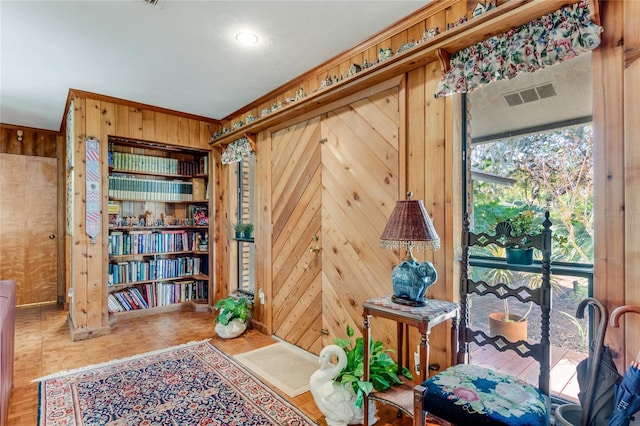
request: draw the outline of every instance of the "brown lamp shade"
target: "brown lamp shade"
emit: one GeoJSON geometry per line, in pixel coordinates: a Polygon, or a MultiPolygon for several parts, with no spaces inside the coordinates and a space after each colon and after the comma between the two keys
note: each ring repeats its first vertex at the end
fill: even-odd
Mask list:
{"type": "Polygon", "coordinates": [[[409,200],[398,200],[396,205],[380,238],[381,247],[395,249],[406,248],[439,250],[440,246],[440,240],[431,220],[427,213],[422,200],[409,200]]]}

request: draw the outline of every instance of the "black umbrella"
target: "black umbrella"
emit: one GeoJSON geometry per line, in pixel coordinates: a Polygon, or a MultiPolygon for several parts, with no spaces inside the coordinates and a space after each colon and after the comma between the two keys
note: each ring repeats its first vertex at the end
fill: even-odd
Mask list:
{"type": "Polygon", "coordinates": [[[613,361],[611,352],[608,346],[604,347],[604,338],[608,321],[607,308],[595,298],[586,298],[578,306],[576,314],[577,318],[583,318],[586,305],[592,305],[598,312],[598,329],[596,337],[590,346],[589,357],[578,364],[577,375],[580,391],[578,395],[582,408],[581,426],[600,426],[605,425],[613,410],[613,402],[615,390],[615,385],[621,378],[613,361]]]}
{"type": "Polygon", "coordinates": [[[601,352],[595,386],[591,387],[587,385],[589,374],[591,370],[590,359],[586,359],[580,362],[577,367],[577,376],[580,387],[580,391],[578,397],[583,408],[584,418],[581,424],[585,426],[598,426],[605,425],[613,412],[614,406],[614,399],[616,384],[622,379],[615,365],[610,348],[606,346],[601,349],[601,352]],[[590,409],[585,410],[586,404],[589,404],[590,409]]]}
{"type": "MultiPolygon", "coordinates": [[[[633,415],[640,410],[640,353],[637,360],[632,362],[631,365],[624,375],[620,384],[616,386],[615,393],[615,401],[613,413],[608,424],[610,426],[624,426],[629,425],[633,415]]],[[[627,312],[635,312],[640,314],[640,306],[632,306],[627,305],[616,308],[612,313],[611,322],[612,327],[619,327],[619,317],[627,312]]]]}

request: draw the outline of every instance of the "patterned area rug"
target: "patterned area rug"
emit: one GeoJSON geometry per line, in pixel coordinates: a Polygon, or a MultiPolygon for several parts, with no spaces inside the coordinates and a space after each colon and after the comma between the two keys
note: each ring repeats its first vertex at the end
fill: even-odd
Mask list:
{"type": "Polygon", "coordinates": [[[61,425],[107,425],[111,426],[142,425],[315,425],[313,421],[249,373],[240,365],[208,342],[196,342],[109,363],[93,366],[40,379],[39,422],[40,426],[61,425]]]}

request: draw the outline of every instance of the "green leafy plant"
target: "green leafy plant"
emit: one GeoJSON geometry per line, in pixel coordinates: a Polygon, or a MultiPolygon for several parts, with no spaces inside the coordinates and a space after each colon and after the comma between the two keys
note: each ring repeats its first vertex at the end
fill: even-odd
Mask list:
{"type": "Polygon", "coordinates": [[[534,209],[528,206],[517,208],[515,208],[505,216],[496,217],[496,223],[507,222],[512,225],[512,235],[519,235],[523,234],[534,235],[540,233],[542,230],[542,225],[538,219],[538,216],[534,209]]]}
{"type": "Polygon", "coordinates": [[[251,318],[252,313],[253,303],[247,298],[242,296],[237,298],[232,296],[228,297],[229,298],[219,300],[213,308],[219,312],[214,321],[227,326],[231,320],[238,318],[244,322],[251,318]]]}
{"type": "Polygon", "coordinates": [[[244,225],[244,230],[243,230],[245,237],[248,237],[253,233],[254,229],[254,224],[252,223],[248,223],[244,225]]]}
{"type": "MultiPolygon", "coordinates": [[[[369,381],[362,380],[364,372],[363,338],[358,336],[353,343],[354,330],[348,324],[346,330],[348,338],[335,338],[334,343],[345,351],[347,358],[347,365],[336,377],[334,381],[340,383],[347,383],[351,385],[356,395],[356,407],[362,407],[364,395],[369,394],[372,390],[383,391],[394,385],[403,384],[397,374],[398,366],[389,354],[393,350],[385,349],[382,342],[372,340],[369,352],[370,358],[370,368],[369,381]]],[[[403,366],[402,375],[410,380],[414,378],[408,368],[403,366]]]]}
{"type": "Polygon", "coordinates": [[[244,231],[245,227],[246,226],[242,223],[237,223],[234,225],[234,229],[236,233],[241,233],[244,231]]]}

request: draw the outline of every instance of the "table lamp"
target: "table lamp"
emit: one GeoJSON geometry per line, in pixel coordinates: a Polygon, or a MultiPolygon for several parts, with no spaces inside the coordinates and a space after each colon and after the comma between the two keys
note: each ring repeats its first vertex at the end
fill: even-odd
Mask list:
{"type": "Polygon", "coordinates": [[[405,248],[406,252],[405,258],[392,270],[393,302],[411,306],[425,306],[424,298],[427,288],[437,281],[437,273],[431,262],[418,263],[413,255],[412,250],[438,250],[440,246],[440,241],[432,222],[427,213],[422,200],[411,200],[412,192],[407,192],[408,200],[398,200],[380,239],[381,247],[395,249],[405,248]]]}

